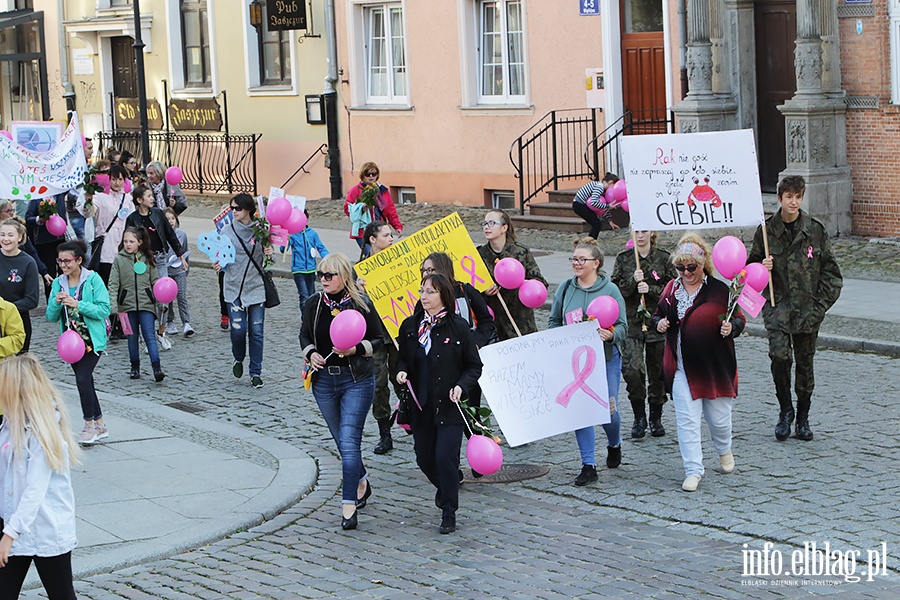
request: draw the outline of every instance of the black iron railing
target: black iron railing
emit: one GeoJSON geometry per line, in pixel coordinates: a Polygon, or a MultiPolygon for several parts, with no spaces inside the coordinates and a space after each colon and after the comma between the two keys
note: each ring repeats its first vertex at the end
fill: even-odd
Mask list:
{"type": "Polygon", "coordinates": [[[620,142],[623,135],[663,134],[674,132],[674,114],[665,110],[648,110],[646,111],[629,111],[597,135],[585,145],[583,160],[590,171],[591,178],[599,180],[606,172],[615,172],[622,177],[619,159],[621,155],[620,142]]]}
{"type": "Polygon", "coordinates": [[[582,162],[581,151],[590,140],[596,138],[602,113],[601,109],[567,109],[551,111],[527,130],[512,143],[509,155],[519,181],[519,212],[524,213],[526,204],[546,188],[559,189],[559,182],[566,179],[583,178],[591,174],[582,162]]]}
{"type": "MultiPolygon", "coordinates": [[[[150,132],[150,156],[168,166],[177,165],[182,169],[184,176],[180,186],[186,190],[194,190],[200,193],[214,193],[225,191],[229,193],[242,192],[257,194],[257,161],[256,146],[262,134],[245,134],[241,135],[212,133],[206,134],[196,133],[150,132]]],[[[99,133],[100,154],[105,155],[110,148],[129,151],[135,156],[140,164],[145,165],[141,149],[140,132],[116,130],[99,133]]]]}

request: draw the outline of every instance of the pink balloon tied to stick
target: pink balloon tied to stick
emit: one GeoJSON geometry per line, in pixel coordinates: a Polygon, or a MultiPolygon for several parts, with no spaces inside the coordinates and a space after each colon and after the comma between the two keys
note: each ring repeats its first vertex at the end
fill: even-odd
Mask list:
{"type": "MultiPolygon", "coordinates": [[[[333,347],[341,351],[346,351],[360,343],[366,334],[367,326],[364,316],[358,311],[354,309],[342,310],[337,316],[335,316],[330,326],[330,335],[333,347]]],[[[326,360],[335,353],[332,351],[324,358],[326,360]]]]}
{"type": "Polygon", "coordinates": [[[181,168],[177,166],[171,166],[166,170],[165,174],[165,178],[168,184],[174,186],[179,185],[183,179],[183,172],[181,168]]]}
{"type": "Polygon", "coordinates": [[[535,309],[543,306],[547,298],[547,289],[540,281],[534,280],[527,280],[519,287],[518,296],[523,305],[529,308],[535,309]]]}
{"type": "Polygon", "coordinates": [[[291,210],[291,211],[287,220],[283,225],[290,235],[300,233],[307,226],[307,218],[303,211],[295,208],[291,210]]]}
{"type": "Polygon", "coordinates": [[[769,281],[768,271],[762,263],[751,263],[746,265],[744,269],[745,273],[743,280],[744,283],[749,286],[757,292],[762,292],[768,283],[769,281]]]}
{"type": "Polygon", "coordinates": [[[164,277],[158,279],[154,285],[153,290],[156,300],[162,304],[167,304],[173,301],[177,296],[178,290],[176,281],[170,277],[164,277]]]}
{"type": "Polygon", "coordinates": [[[586,313],[589,317],[592,317],[597,320],[600,327],[606,329],[613,326],[619,317],[620,308],[616,299],[610,296],[599,296],[592,301],[588,306],[586,313]]]}
{"type": "Polygon", "coordinates": [[[271,225],[285,226],[291,216],[292,208],[290,203],[287,199],[278,197],[270,200],[266,208],[266,217],[271,225]]]}
{"type": "Polygon", "coordinates": [[[67,225],[65,220],[58,215],[55,214],[50,216],[45,225],[48,232],[52,235],[59,237],[65,234],[67,225]]]}
{"type": "MultiPolygon", "coordinates": [[[[511,257],[507,257],[498,261],[495,265],[493,274],[497,284],[505,289],[513,290],[519,287],[524,283],[526,274],[524,266],[517,260],[511,257]]],[[[515,321],[512,317],[507,305],[502,295],[498,293],[496,297],[500,302],[503,307],[510,322],[519,337],[522,335],[515,321]]]]}
{"type": "Polygon", "coordinates": [[[490,437],[478,434],[475,434],[470,437],[466,445],[466,458],[471,468],[484,475],[491,475],[497,472],[501,468],[503,461],[503,455],[502,450],[499,445],[490,437]]]}
{"type": "Polygon", "coordinates": [[[747,258],[747,251],[743,242],[738,238],[734,236],[725,236],[715,243],[712,253],[713,263],[715,267],[724,278],[729,279],[733,279],[745,267],[747,258]]]}

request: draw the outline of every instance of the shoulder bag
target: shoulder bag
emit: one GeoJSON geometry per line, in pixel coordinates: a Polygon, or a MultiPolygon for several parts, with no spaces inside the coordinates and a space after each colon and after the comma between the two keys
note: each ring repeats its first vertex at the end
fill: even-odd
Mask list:
{"type": "Polygon", "coordinates": [[[255,261],[252,254],[247,247],[234,228],[233,223],[231,226],[236,237],[247,255],[249,260],[260,274],[264,285],[265,295],[264,308],[271,308],[277,307],[280,303],[280,299],[277,292],[272,275],[270,271],[264,271],[255,261]]]}
{"type": "Polygon", "coordinates": [[[91,243],[91,257],[87,267],[91,271],[98,271],[101,260],[101,252],[105,238],[119,217],[118,215],[124,203],[125,196],[123,195],[118,208],[113,218],[110,222],[103,235],[97,236],[94,239],[91,243]]]}

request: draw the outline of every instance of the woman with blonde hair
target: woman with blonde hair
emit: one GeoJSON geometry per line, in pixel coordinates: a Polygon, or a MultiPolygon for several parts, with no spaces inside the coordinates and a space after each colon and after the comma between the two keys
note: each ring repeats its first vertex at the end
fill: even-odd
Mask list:
{"type": "Polygon", "coordinates": [[[361,293],[354,281],[351,264],[345,254],[333,253],[321,260],[317,274],[324,291],[309,298],[304,308],[300,337],[302,353],[312,370],[312,391],[341,456],[343,485],[342,498],[342,528],[346,530],[355,529],[358,523],[357,510],[365,506],[373,491],[361,455],[361,443],[364,424],[373,401],[375,386],[375,365],[374,356],[384,345],[381,321],[368,297],[361,293]],[[366,330],[362,340],[354,348],[336,348],[331,339],[330,329],[335,317],[345,310],[356,310],[365,317],[366,330]]]}
{"type": "Polygon", "coordinates": [[[701,418],[705,418],[713,444],[719,454],[722,473],[731,473],[735,466],[732,450],[732,406],[737,393],[738,376],[733,339],[742,333],[746,320],[738,307],[729,319],[725,320],[729,298],[729,286],[715,278],[710,247],[697,234],[687,234],[682,237],[673,254],[673,262],[679,275],[667,284],[661,295],[651,325],[666,336],[663,372],[666,389],[672,396],[676,414],[677,435],[685,472],[682,490],[689,492],[696,491],[704,472],[701,438],[701,418]]]}
{"type": "Polygon", "coordinates": [[[0,598],[14,598],[18,595],[33,560],[49,599],[75,598],[70,552],[77,546],[75,531],[76,519],[70,466],[79,463],[80,450],[72,435],[69,415],[61,396],[33,355],[27,353],[0,361],[0,404],[4,417],[0,430],[0,487],[4,492],[0,506],[3,528],[0,542],[0,598]]]}
{"type": "Polygon", "coordinates": [[[365,251],[367,241],[363,235],[366,225],[371,222],[382,221],[391,225],[400,237],[403,227],[397,214],[396,208],[389,189],[378,182],[380,170],[375,162],[365,162],[359,172],[360,182],[348,191],[344,206],[344,211],[351,219],[350,237],[356,240],[361,250],[365,251]],[[367,188],[374,188],[374,197],[369,200],[368,195],[364,193],[367,188]]]}

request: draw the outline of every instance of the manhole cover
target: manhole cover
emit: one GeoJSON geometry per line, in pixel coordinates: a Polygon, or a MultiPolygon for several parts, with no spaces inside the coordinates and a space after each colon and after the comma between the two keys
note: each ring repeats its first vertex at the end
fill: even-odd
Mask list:
{"type": "Polygon", "coordinates": [[[196,414],[201,412],[205,409],[197,405],[186,402],[177,402],[167,403],[166,406],[185,412],[192,414],[196,414]]]}
{"type": "Polygon", "coordinates": [[[499,471],[491,475],[484,476],[478,479],[474,479],[471,473],[471,469],[465,468],[463,470],[465,483],[506,483],[541,477],[545,475],[550,471],[549,467],[545,466],[529,464],[504,464],[499,471]]]}

